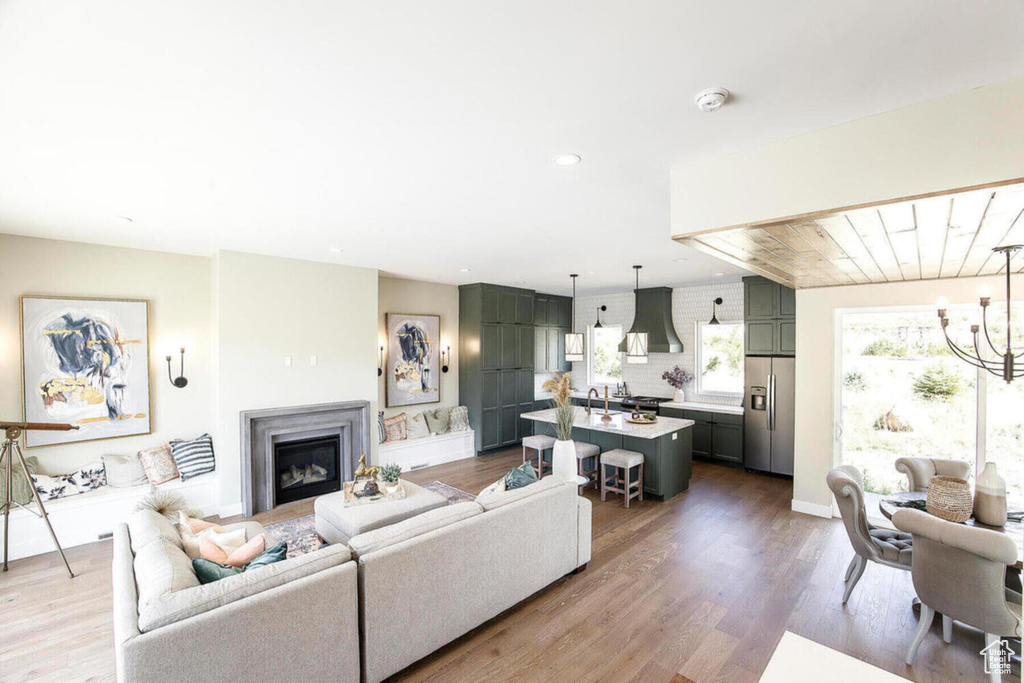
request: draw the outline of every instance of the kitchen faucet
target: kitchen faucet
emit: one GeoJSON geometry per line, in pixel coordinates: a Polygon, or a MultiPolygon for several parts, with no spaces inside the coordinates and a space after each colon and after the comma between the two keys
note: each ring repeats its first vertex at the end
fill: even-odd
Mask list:
{"type": "Polygon", "coordinates": [[[588,416],[592,413],[591,402],[591,395],[598,398],[600,401],[600,395],[596,388],[591,387],[588,393],[587,398],[587,403],[585,411],[588,416]]]}

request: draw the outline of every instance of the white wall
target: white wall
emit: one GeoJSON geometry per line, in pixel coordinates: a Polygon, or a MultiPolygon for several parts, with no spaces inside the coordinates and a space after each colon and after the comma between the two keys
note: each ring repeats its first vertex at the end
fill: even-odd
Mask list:
{"type": "Polygon", "coordinates": [[[675,235],[853,205],[1024,177],[1024,79],[991,85],[817,131],[744,152],[675,167],[671,174],[671,226],[675,235]]]}
{"type": "MultiPolygon", "coordinates": [[[[836,340],[835,322],[837,309],[911,305],[932,305],[941,296],[946,296],[950,303],[977,303],[979,289],[984,282],[992,286],[993,302],[1004,301],[1005,278],[985,277],[865,285],[799,290],[796,294],[796,387],[794,509],[830,515],[831,507],[831,494],[825,483],[825,476],[834,465],[834,426],[838,417],[835,412],[836,340]]],[[[1015,275],[1012,283],[1016,292],[1024,291],[1024,276],[1015,275]]]]}
{"type": "MultiPolygon", "coordinates": [[[[372,415],[377,411],[376,351],[377,347],[378,274],[376,270],[231,252],[219,252],[213,260],[215,289],[214,322],[217,350],[217,454],[223,507],[230,509],[241,502],[240,411],[351,400],[370,400],[372,415]],[[284,357],[292,357],[292,367],[285,367],[284,357]],[[310,365],[310,357],[316,355],[317,366],[310,365]]],[[[371,427],[372,462],[376,454],[375,424],[371,427]]]]}
{"type": "Polygon", "coordinates": [[[213,427],[210,328],[211,283],[209,258],[31,238],[0,235],[0,348],[0,420],[20,420],[22,416],[21,359],[19,320],[19,296],[26,294],[62,296],[147,299],[150,303],[150,379],[153,434],[26,450],[26,455],[37,456],[45,473],[65,473],[98,459],[103,454],[128,454],[165,443],[172,438],[191,438],[213,427]],[[166,354],[173,353],[175,371],[178,366],[178,345],[186,345],[185,372],[190,384],[185,389],[174,388],[167,379],[166,354]]]}
{"type": "Polygon", "coordinates": [[[419,406],[386,408],[385,376],[378,379],[378,402],[387,417],[405,412],[410,414],[440,407],[453,407],[459,405],[458,356],[459,295],[457,286],[381,276],[378,282],[378,347],[383,344],[387,351],[386,330],[386,313],[439,314],[442,348],[451,345],[451,360],[448,373],[440,373],[440,402],[419,406]]]}
{"type": "MultiPolygon", "coordinates": [[[[678,365],[691,374],[695,374],[695,345],[696,323],[710,320],[712,313],[712,301],[718,297],[723,297],[723,303],[718,309],[718,319],[723,322],[741,322],[743,318],[743,282],[733,281],[674,288],[672,295],[672,315],[674,327],[685,349],[680,354],[652,353],[647,364],[623,364],[623,378],[632,394],[671,397],[674,389],[661,378],[663,373],[678,365]]],[[[585,333],[596,322],[597,308],[605,304],[609,309],[601,314],[602,325],[621,325],[623,336],[632,326],[635,309],[635,297],[632,291],[618,293],[577,297],[576,314],[576,331],[585,333]]],[[[740,405],[741,398],[697,394],[695,383],[685,388],[686,400],[708,403],[740,405]]],[[[584,361],[573,363],[573,385],[585,391],[588,387],[588,363],[584,361]]]]}

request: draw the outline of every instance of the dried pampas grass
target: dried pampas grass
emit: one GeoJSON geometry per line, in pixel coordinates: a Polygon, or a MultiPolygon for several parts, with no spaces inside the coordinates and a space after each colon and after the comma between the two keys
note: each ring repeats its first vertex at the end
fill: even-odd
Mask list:
{"type": "Polygon", "coordinates": [[[186,516],[197,518],[203,518],[200,510],[190,507],[182,495],[176,491],[161,490],[152,485],[149,492],[136,504],[134,510],[152,510],[177,523],[179,511],[184,512],[186,516]]]}

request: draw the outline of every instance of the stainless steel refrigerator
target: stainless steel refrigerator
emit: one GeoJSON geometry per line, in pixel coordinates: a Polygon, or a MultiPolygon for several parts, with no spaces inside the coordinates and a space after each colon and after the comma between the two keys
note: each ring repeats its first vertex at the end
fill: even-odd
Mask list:
{"type": "Polygon", "coordinates": [[[789,357],[750,357],[745,362],[744,463],[747,468],[792,476],[794,465],[795,358],[789,357]]]}

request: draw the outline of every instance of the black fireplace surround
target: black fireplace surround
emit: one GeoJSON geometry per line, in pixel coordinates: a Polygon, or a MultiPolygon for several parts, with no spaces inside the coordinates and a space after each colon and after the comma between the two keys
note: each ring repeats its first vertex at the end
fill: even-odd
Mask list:
{"type": "Polygon", "coordinates": [[[337,491],[341,489],[340,442],[337,436],[324,437],[274,442],[274,467],[275,501],[277,505],[337,491]]]}

